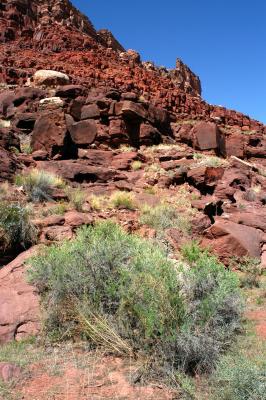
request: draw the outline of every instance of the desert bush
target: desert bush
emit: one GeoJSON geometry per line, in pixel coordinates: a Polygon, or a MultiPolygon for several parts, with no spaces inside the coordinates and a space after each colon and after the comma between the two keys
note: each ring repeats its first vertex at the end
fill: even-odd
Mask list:
{"type": "Polygon", "coordinates": [[[134,198],[133,194],[128,192],[122,191],[117,191],[112,194],[110,198],[110,205],[115,208],[122,208],[131,210],[135,209],[134,198]]]}
{"type": "Polygon", "coordinates": [[[230,354],[223,357],[219,363],[213,379],[214,392],[211,400],[265,400],[266,396],[266,364],[265,360],[251,360],[242,355],[230,354]]]}
{"type": "Polygon", "coordinates": [[[228,270],[219,262],[215,256],[209,254],[206,250],[202,251],[195,241],[182,248],[184,257],[188,261],[190,268],[184,267],[181,274],[181,291],[183,294],[186,312],[186,322],[182,328],[182,333],[177,339],[176,344],[177,348],[176,353],[179,355],[178,362],[184,370],[189,372],[191,369],[200,372],[210,372],[214,367],[220,355],[226,350],[241,327],[241,320],[243,308],[243,304],[239,289],[239,282],[236,274],[228,270]]]}
{"type": "Polygon", "coordinates": [[[66,190],[66,193],[70,202],[71,205],[78,211],[82,211],[84,204],[86,200],[86,194],[82,189],[78,188],[71,188],[69,186],[66,190]]]}
{"type": "Polygon", "coordinates": [[[41,170],[34,169],[29,171],[15,177],[15,181],[16,185],[21,186],[27,194],[30,201],[37,202],[47,201],[51,200],[51,197],[53,189],[56,188],[64,187],[64,183],[61,178],[49,172],[41,170]]]}
{"type": "Polygon", "coordinates": [[[88,227],[80,230],[76,239],[71,242],[64,243],[60,246],[52,246],[40,255],[31,260],[30,280],[36,284],[45,297],[45,302],[50,313],[48,320],[49,329],[58,329],[64,322],[65,317],[61,307],[74,299],[76,304],[82,304],[82,312],[75,311],[84,319],[95,320],[95,316],[99,319],[107,320],[110,327],[136,347],[143,341],[168,334],[171,330],[175,331],[182,312],[182,307],[178,290],[177,272],[161,250],[135,236],[126,234],[118,226],[111,222],[97,224],[96,228],[88,227]]]}
{"type": "Polygon", "coordinates": [[[131,164],[131,169],[134,171],[136,171],[142,168],[142,162],[137,160],[135,162],[134,160],[131,164]]]}
{"type": "Polygon", "coordinates": [[[188,215],[184,213],[179,212],[174,206],[167,204],[160,204],[154,207],[144,206],[141,211],[140,222],[142,224],[150,226],[158,231],[162,231],[169,228],[176,228],[180,230],[185,233],[189,233],[191,227],[188,215]]]}
{"type": "Polygon", "coordinates": [[[29,280],[37,286],[42,296],[44,307],[47,313],[45,323],[47,332],[55,338],[67,338],[79,335],[87,338],[94,345],[102,345],[110,351],[118,353],[144,354],[149,358],[152,368],[169,373],[179,369],[185,372],[209,372],[215,365],[219,356],[226,348],[239,327],[240,312],[239,297],[235,275],[223,267],[215,258],[203,253],[195,263],[181,265],[168,258],[163,249],[157,244],[126,233],[117,225],[110,221],[105,221],[93,227],[84,227],[79,230],[77,236],[74,240],[44,248],[41,253],[30,260],[29,280]]]}
{"type": "Polygon", "coordinates": [[[7,249],[11,247],[22,247],[26,248],[36,242],[37,236],[37,232],[35,227],[30,221],[30,209],[18,203],[10,203],[3,201],[0,204],[0,229],[2,232],[2,240],[4,243],[4,247],[7,249]]]}

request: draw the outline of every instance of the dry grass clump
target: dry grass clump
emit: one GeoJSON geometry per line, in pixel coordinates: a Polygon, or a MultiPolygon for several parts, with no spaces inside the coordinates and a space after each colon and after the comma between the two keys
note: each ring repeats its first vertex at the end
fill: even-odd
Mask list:
{"type": "Polygon", "coordinates": [[[130,210],[134,210],[135,208],[135,201],[134,196],[132,193],[123,191],[117,191],[113,193],[110,198],[110,206],[114,208],[121,208],[130,210]]]}
{"type": "Polygon", "coordinates": [[[141,169],[142,167],[142,162],[138,160],[134,161],[131,163],[131,168],[133,171],[137,171],[141,169]]]}
{"type": "Polygon", "coordinates": [[[65,184],[63,180],[55,174],[43,170],[33,169],[15,177],[15,182],[17,186],[21,186],[27,195],[30,202],[31,201],[36,202],[51,201],[51,197],[53,189],[58,188],[64,188],[65,184]]]}
{"type": "Polygon", "coordinates": [[[205,155],[200,153],[195,153],[193,156],[194,161],[195,159],[195,165],[197,166],[216,167],[227,167],[229,166],[229,162],[227,160],[220,158],[216,156],[205,155]]]}
{"type": "Polygon", "coordinates": [[[81,212],[86,201],[86,191],[85,193],[82,189],[78,188],[67,187],[65,191],[66,191],[67,196],[71,206],[75,208],[75,210],[79,211],[81,212]]]}

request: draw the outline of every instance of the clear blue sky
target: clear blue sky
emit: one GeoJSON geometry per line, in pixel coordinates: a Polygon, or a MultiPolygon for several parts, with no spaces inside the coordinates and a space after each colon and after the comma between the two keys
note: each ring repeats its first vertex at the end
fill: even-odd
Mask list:
{"type": "Polygon", "coordinates": [[[240,111],[254,118],[266,123],[266,0],[166,0],[162,1],[154,0],[135,0],[131,1],[123,0],[72,0],[72,3],[88,16],[97,30],[103,28],[111,30],[116,37],[125,48],[131,48],[140,52],[143,60],[152,60],[157,64],[172,68],[177,57],[181,58],[201,79],[203,91],[203,98],[212,104],[220,105],[240,111]]]}

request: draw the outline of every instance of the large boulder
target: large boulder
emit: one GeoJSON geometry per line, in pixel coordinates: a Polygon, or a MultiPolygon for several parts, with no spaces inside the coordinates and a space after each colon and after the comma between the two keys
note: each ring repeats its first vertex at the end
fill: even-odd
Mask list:
{"type": "Polygon", "coordinates": [[[65,118],[64,113],[60,110],[55,110],[51,112],[46,112],[39,117],[36,122],[34,128],[32,135],[31,144],[33,151],[44,150],[51,156],[53,156],[62,150],[66,142],[66,138],[67,130],[65,118]]]}
{"type": "Polygon", "coordinates": [[[226,263],[228,263],[232,257],[240,257],[247,256],[260,258],[261,249],[262,233],[258,230],[252,227],[246,226],[217,217],[215,223],[210,228],[205,231],[205,236],[201,243],[205,247],[209,247],[226,263]]]}
{"type": "Polygon", "coordinates": [[[27,283],[26,276],[27,267],[24,264],[26,260],[36,252],[38,247],[36,246],[21,254],[13,261],[0,270],[0,296],[1,300],[0,315],[0,344],[1,344],[14,340],[20,340],[38,333],[40,328],[40,317],[39,298],[36,289],[27,283]]]}
{"type": "Polygon", "coordinates": [[[77,122],[73,124],[69,127],[69,131],[73,142],[78,146],[86,146],[91,144],[94,142],[97,135],[97,128],[96,124],[94,120],[86,120],[78,122],[77,122]]]}
{"type": "Polygon", "coordinates": [[[230,135],[226,135],[224,134],[219,136],[219,151],[222,155],[226,157],[235,156],[241,158],[245,157],[244,156],[244,146],[245,138],[243,134],[235,133],[234,133],[230,135]]]}
{"type": "Polygon", "coordinates": [[[42,86],[51,87],[70,84],[69,83],[69,79],[68,75],[65,74],[57,71],[51,70],[39,70],[33,75],[32,80],[33,84],[37,86],[42,86]]]}
{"type": "Polygon", "coordinates": [[[215,123],[202,122],[198,122],[194,127],[192,131],[193,143],[193,147],[198,149],[201,150],[205,150],[216,149],[218,146],[218,142],[219,130],[215,123]]]}
{"type": "Polygon", "coordinates": [[[135,120],[136,119],[143,119],[147,118],[147,111],[142,104],[140,104],[130,101],[124,101],[122,104],[121,108],[121,112],[124,117],[127,118],[135,120]]]}

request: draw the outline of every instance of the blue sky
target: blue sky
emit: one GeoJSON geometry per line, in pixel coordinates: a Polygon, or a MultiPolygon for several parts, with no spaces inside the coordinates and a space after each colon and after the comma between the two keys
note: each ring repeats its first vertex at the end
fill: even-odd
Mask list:
{"type": "Polygon", "coordinates": [[[240,111],[254,118],[266,123],[266,0],[166,0],[162,1],[150,0],[136,0],[132,1],[120,0],[72,0],[72,3],[88,16],[93,23],[96,29],[106,28],[112,31],[115,36],[126,49],[131,48],[140,52],[143,60],[152,60],[157,64],[173,68],[177,57],[182,59],[201,79],[203,91],[202,97],[210,103],[220,105],[240,111]]]}

